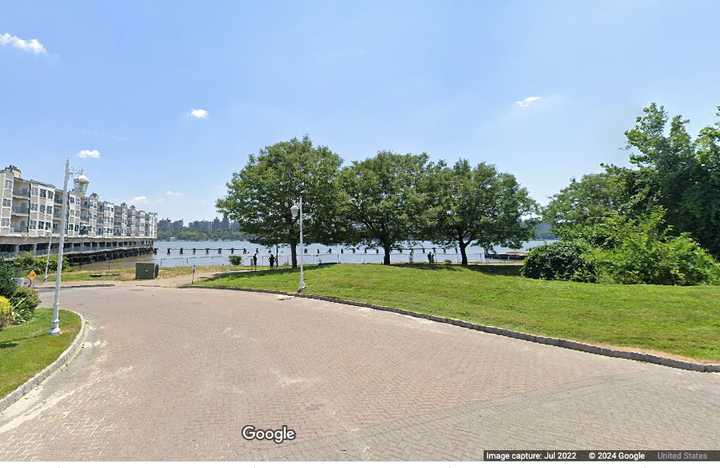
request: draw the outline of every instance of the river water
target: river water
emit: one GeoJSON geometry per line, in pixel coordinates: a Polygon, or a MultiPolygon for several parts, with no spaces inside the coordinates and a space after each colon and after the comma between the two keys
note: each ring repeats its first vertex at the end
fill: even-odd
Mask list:
{"type": "MultiPolygon", "coordinates": [[[[201,266],[229,264],[229,255],[241,256],[244,265],[250,265],[252,255],[257,252],[259,265],[268,265],[271,253],[280,259],[280,266],[290,263],[290,248],[285,245],[270,248],[245,241],[156,241],[157,254],[138,257],[131,257],[86,265],[82,268],[96,270],[132,267],[135,262],[154,262],[163,267],[186,266],[194,265],[201,266]]],[[[335,245],[308,244],[303,259],[304,263],[314,265],[322,263],[369,263],[380,264],[383,260],[383,249],[335,245]]],[[[454,248],[440,247],[428,242],[416,242],[412,244],[414,250],[411,257],[408,243],[402,252],[395,250],[391,253],[391,263],[428,263],[427,254],[435,249],[435,263],[460,263],[460,253],[454,248]]],[[[486,262],[481,247],[472,246],[467,249],[469,262],[486,262]]],[[[549,241],[530,241],[523,244],[522,251],[545,243],[549,241]]],[[[497,246],[494,251],[501,253],[513,249],[497,246]]]]}

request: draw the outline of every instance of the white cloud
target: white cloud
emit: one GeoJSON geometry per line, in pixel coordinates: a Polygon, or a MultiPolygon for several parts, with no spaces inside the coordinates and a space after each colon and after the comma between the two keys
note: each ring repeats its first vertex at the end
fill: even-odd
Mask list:
{"type": "Polygon", "coordinates": [[[524,108],[528,108],[528,107],[542,99],[541,97],[537,96],[530,96],[518,101],[515,101],[515,104],[519,107],[524,108]]]}
{"type": "Polygon", "coordinates": [[[169,197],[179,197],[183,196],[183,193],[179,192],[171,191],[173,190],[169,190],[164,194],[169,197]]]}
{"type": "Polygon", "coordinates": [[[209,114],[208,110],[200,108],[196,109],[192,109],[189,116],[195,119],[207,119],[209,115],[209,114]]]}
{"type": "Polygon", "coordinates": [[[147,204],[148,202],[148,197],[146,196],[135,196],[137,197],[133,197],[130,201],[131,204],[142,205],[147,204]]]}
{"type": "Polygon", "coordinates": [[[77,157],[85,159],[86,158],[95,159],[99,159],[100,157],[100,151],[96,149],[91,150],[87,149],[83,149],[85,150],[82,150],[77,153],[77,157]]]}
{"type": "Polygon", "coordinates": [[[27,40],[7,33],[0,34],[0,46],[9,46],[27,52],[35,54],[46,54],[47,50],[41,42],[35,38],[27,40]]]}

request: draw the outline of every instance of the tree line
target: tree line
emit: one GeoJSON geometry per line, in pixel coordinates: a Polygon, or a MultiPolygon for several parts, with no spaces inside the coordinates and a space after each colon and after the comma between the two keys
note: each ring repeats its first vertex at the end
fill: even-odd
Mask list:
{"type": "Polygon", "coordinates": [[[304,242],[361,245],[383,248],[383,264],[390,264],[390,252],[407,241],[426,240],[443,245],[457,245],[464,265],[468,263],[467,248],[473,244],[488,249],[500,244],[518,248],[522,242],[532,238],[537,220],[538,206],[512,175],[498,171],[493,165],[482,163],[473,166],[463,158],[451,165],[444,161],[432,162],[427,154],[403,154],[380,150],[374,157],[346,165],[338,155],[325,146],[317,146],[307,137],[272,144],[250,156],[244,168],[233,175],[227,186],[227,195],[217,201],[217,209],[239,223],[241,229],[251,241],[265,245],[286,244],[290,246],[292,266],[297,266],[297,247],[299,243],[299,223],[291,208],[302,200],[304,242]]]}
{"type": "Polygon", "coordinates": [[[614,282],[646,282],[676,284],[695,284],[720,278],[720,267],[714,258],[720,257],[720,122],[702,128],[694,138],[687,132],[688,121],[681,116],[669,117],[664,108],[653,103],[643,109],[634,126],[625,132],[629,158],[627,166],[602,165],[603,171],[574,179],[541,209],[511,174],[503,173],[485,162],[472,166],[467,160],[431,162],[427,154],[401,154],[382,150],[373,157],[345,165],[338,155],[325,146],[315,146],[308,137],[281,142],[262,148],[228,184],[227,196],[217,201],[217,208],[236,221],[251,240],[265,245],[290,244],[293,266],[297,266],[298,220],[290,208],[303,198],[306,242],[360,244],[383,248],[385,265],[390,262],[390,252],[409,240],[426,240],[459,248],[463,264],[467,264],[467,247],[474,245],[489,249],[498,244],[516,247],[533,236],[534,227],[542,220],[550,225],[553,235],[570,245],[558,244],[532,256],[536,263],[525,270],[536,277],[595,280],[603,276],[614,282]]]}
{"type": "Polygon", "coordinates": [[[246,240],[246,236],[241,231],[225,229],[208,232],[187,227],[177,229],[171,228],[158,229],[157,240],[161,241],[165,241],[173,239],[186,241],[229,240],[246,240]]]}

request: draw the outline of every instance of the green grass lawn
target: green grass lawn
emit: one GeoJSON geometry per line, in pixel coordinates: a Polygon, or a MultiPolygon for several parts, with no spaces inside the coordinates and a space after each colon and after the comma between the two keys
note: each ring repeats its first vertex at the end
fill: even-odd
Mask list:
{"type": "MultiPolygon", "coordinates": [[[[720,361],[720,286],[679,287],[675,286],[592,284],[571,282],[535,280],[514,276],[491,274],[476,269],[457,266],[414,266],[339,265],[306,269],[307,293],[393,307],[542,335],[627,348],[650,350],[707,361],[720,361]]],[[[295,292],[298,282],[298,271],[279,270],[274,272],[233,274],[202,282],[200,286],[222,288],[251,288],[295,292]]]]}
{"type": "MultiPolygon", "coordinates": [[[[130,281],[135,279],[135,268],[121,268],[105,270],[83,270],[81,266],[77,266],[68,271],[63,270],[62,277],[62,281],[90,281],[94,282],[117,281],[130,281]]],[[[159,271],[159,278],[162,279],[192,274],[192,266],[180,266],[178,267],[161,267],[159,271]]],[[[251,269],[246,266],[218,265],[211,265],[209,266],[198,266],[196,270],[197,274],[212,272],[223,272],[232,270],[251,269]]],[[[50,274],[48,278],[48,283],[53,283],[55,279],[55,274],[50,274]]]]}
{"type": "Polygon", "coordinates": [[[53,362],[71,343],[80,329],[81,321],[79,316],[69,311],[61,311],[61,335],[54,337],[48,335],[52,311],[48,309],[38,309],[31,320],[23,324],[9,327],[0,331],[0,398],[6,395],[53,362]]]}

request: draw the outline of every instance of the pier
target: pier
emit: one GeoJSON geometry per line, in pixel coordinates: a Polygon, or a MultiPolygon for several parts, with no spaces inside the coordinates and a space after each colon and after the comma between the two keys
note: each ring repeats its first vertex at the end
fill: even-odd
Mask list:
{"type": "MultiPolygon", "coordinates": [[[[64,244],[64,255],[71,264],[81,264],[127,257],[153,254],[156,250],[153,246],[154,242],[152,239],[124,238],[80,238],[76,237],[67,239],[64,244]]],[[[37,256],[48,255],[48,249],[51,256],[58,253],[58,239],[55,235],[52,239],[45,237],[31,237],[0,237],[0,258],[7,259],[12,259],[23,253],[27,253],[37,256]]]]}

